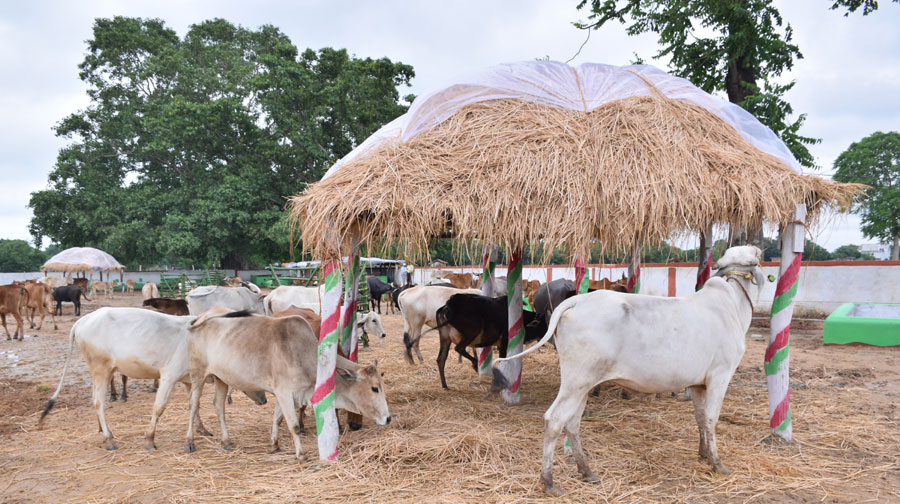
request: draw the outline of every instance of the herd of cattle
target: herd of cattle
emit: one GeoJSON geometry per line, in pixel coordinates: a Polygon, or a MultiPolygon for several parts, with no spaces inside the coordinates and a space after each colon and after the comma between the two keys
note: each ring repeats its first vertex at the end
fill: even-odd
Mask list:
{"type": "MultiPolygon", "coordinates": [[[[751,246],[730,248],[716,264],[718,272],[701,291],[678,299],[624,293],[623,282],[595,284],[596,291],[576,296],[573,281],[559,279],[543,284],[523,283],[523,290],[535,312],[525,311],[526,341],[541,340],[522,354],[508,356],[506,287],[495,289],[496,297],[482,296],[470,274],[449,276],[439,285],[413,285],[396,288],[370,276],[367,283],[375,310],[359,318],[357,331],[385,337],[379,306],[382,296],[389,295],[389,310],[399,309],[404,323],[405,359],[411,364],[424,361],[418,346],[425,326],[438,331],[440,342],[438,360],[441,385],[447,388],[443,367],[451,346],[477,368],[477,357],[466,349],[496,345],[502,361],[520,358],[555,338],[561,381],[558,396],[544,415],[545,429],[541,480],[547,492],[559,495],[551,474],[555,445],[565,429],[579,470],[586,481],[598,481],[584,457],[579,434],[580,421],[590,390],[601,382],[613,382],[631,390],[650,394],[690,389],[700,434],[700,454],[718,473],[729,473],[716,452],[715,429],[725,392],[743,355],[752,312],[749,288],[762,282],[759,249],[751,246]]],[[[238,389],[258,404],[266,403],[266,393],[276,398],[271,441],[271,451],[278,451],[277,430],[283,417],[294,439],[296,458],[305,459],[300,444],[303,412],[296,411],[311,400],[315,387],[322,287],[281,286],[264,296],[252,283],[236,287],[212,286],[194,288],[183,301],[162,299],[150,284],[144,287],[145,308],[102,308],[79,319],[70,330],[68,354],[60,383],[40,418],[42,423],[61,390],[75,345],[88,365],[93,384],[93,401],[108,450],[117,448],[103,412],[114,371],[131,378],[160,380],[144,445],[154,450],[155,428],[176,383],[183,383],[190,395],[190,412],[187,424],[186,451],[195,452],[194,433],[209,435],[196,412],[205,383],[215,384],[215,404],[225,449],[233,448],[223,416],[229,389],[238,389]]],[[[335,377],[335,407],[355,415],[347,421],[358,429],[361,414],[384,426],[392,421],[381,375],[375,363],[363,366],[339,355],[335,377]]],[[[0,287],[0,302],[8,304],[8,298],[58,300],[55,290],[39,281],[0,287]]],[[[492,389],[508,388],[507,380],[495,367],[492,389]]]]}

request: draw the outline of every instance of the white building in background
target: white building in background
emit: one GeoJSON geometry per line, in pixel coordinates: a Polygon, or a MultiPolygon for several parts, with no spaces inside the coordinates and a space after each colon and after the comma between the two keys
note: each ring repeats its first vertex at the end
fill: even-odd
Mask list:
{"type": "Polygon", "coordinates": [[[859,252],[870,254],[879,260],[886,260],[890,258],[891,251],[891,247],[889,245],[881,244],[863,244],[859,245],[859,252]]]}

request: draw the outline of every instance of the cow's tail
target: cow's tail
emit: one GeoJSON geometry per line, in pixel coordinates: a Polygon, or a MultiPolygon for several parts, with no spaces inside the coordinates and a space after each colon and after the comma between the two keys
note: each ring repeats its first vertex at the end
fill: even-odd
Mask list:
{"type": "Polygon", "coordinates": [[[49,400],[38,421],[38,427],[41,427],[45,417],[50,411],[54,405],[56,399],[61,391],[74,348],[75,332],[78,324],[77,321],[70,331],[69,338],[69,342],[70,348],[65,363],[62,375],[60,381],[56,390],[49,400]]]}
{"type": "Polygon", "coordinates": [[[80,289],[79,290],[80,292],[83,297],[88,301],[93,301],[92,299],[88,297],[87,293],[80,289]]]}
{"type": "Polygon", "coordinates": [[[575,298],[571,298],[560,304],[558,308],[554,310],[548,325],[548,329],[545,335],[537,343],[526,350],[520,353],[503,358],[499,358],[495,362],[501,362],[510,360],[520,358],[536,350],[552,338],[558,325],[560,319],[565,312],[576,304],[575,298]]]}

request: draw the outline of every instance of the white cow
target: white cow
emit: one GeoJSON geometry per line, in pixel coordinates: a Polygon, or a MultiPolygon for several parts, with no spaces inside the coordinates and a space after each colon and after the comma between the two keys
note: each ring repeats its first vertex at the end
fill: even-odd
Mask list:
{"type": "MultiPolygon", "coordinates": [[[[175,316],[139,308],[116,308],[104,307],[81,318],[72,327],[69,337],[70,347],[58,388],[50,399],[41,417],[40,423],[51,409],[62,387],[66,372],[76,343],[89,369],[93,384],[93,402],[106,443],[106,449],[115,450],[117,445],[105,419],[105,397],[112,373],[117,370],[122,374],[131,378],[160,380],[145,444],[146,449],[156,449],[154,442],[156,424],[164,410],[171,392],[177,382],[182,382],[189,388],[187,352],[187,338],[188,325],[197,317],[189,316],[175,316]]],[[[265,394],[256,394],[250,397],[259,404],[265,403],[265,394]]],[[[210,435],[202,425],[198,421],[198,431],[205,435],[210,435]]]]}
{"type": "MultiPolygon", "coordinates": [[[[403,291],[399,296],[398,301],[404,321],[404,343],[407,347],[406,358],[410,364],[415,364],[411,351],[414,348],[420,363],[425,361],[419,349],[419,342],[422,332],[423,325],[433,328],[437,326],[435,315],[437,310],[444,305],[452,295],[460,293],[468,293],[481,294],[480,290],[474,289],[458,289],[450,287],[432,286],[416,286],[403,291]]],[[[450,327],[451,332],[456,330],[450,327]]]]}
{"type": "MultiPolygon", "coordinates": [[[[731,471],[718,459],[715,430],[726,389],[746,349],[745,335],[751,321],[752,303],[748,292],[754,282],[760,286],[764,277],[758,263],[762,253],[756,246],[744,246],[729,248],[715,266],[718,271],[699,292],[684,297],[672,298],[627,294],[604,290],[569,298],[553,312],[548,331],[538,344],[519,354],[498,361],[520,358],[545,344],[555,332],[561,378],[558,396],[544,415],[545,425],[541,480],[547,492],[553,495],[562,494],[551,481],[555,444],[564,427],[573,448],[578,469],[586,481],[595,482],[600,480],[589,468],[582,449],[579,428],[589,391],[601,382],[611,381],[629,389],[647,393],[677,392],[690,387],[700,434],[700,457],[708,460],[716,472],[727,474],[731,471]]],[[[506,388],[505,378],[495,369],[495,387],[506,388]]]]}
{"type": "Polygon", "coordinates": [[[58,277],[42,277],[36,281],[47,285],[53,288],[61,287],[68,285],[68,278],[62,276],[58,277]]]}
{"type": "Polygon", "coordinates": [[[317,287],[287,286],[280,286],[267,295],[264,302],[265,314],[271,316],[275,313],[287,310],[292,306],[313,310],[316,314],[321,314],[321,300],[324,295],[324,284],[317,287]]]}
{"type": "Polygon", "coordinates": [[[216,306],[221,306],[234,311],[246,310],[255,313],[264,314],[263,296],[242,288],[234,288],[218,286],[201,286],[190,291],[185,298],[188,304],[188,310],[191,315],[199,315],[216,306]]]}
{"type": "Polygon", "coordinates": [[[147,282],[142,288],[142,299],[145,301],[149,299],[156,298],[160,297],[158,286],[152,282],[147,282]]]}

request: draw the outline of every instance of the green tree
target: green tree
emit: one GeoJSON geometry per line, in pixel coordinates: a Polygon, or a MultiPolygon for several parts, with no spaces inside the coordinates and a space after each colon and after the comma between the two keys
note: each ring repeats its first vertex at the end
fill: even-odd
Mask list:
{"type": "Polygon", "coordinates": [[[861,252],[858,245],[844,245],[836,248],[831,254],[833,259],[869,260],[875,260],[874,256],[861,252]]]}
{"type": "Polygon", "coordinates": [[[814,261],[822,261],[829,260],[833,257],[825,248],[820,246],[811,240],[807,240],[804,245],[804,250],[802,256],[802,260],[807,261],[813,260],[814,261]]]}
{"type": "Polygon", "coordinates": [[[0,239],[0,272],[30,272],[39,271],[40,267],[47,258],[40,250],[33,248],[30,244],[23,240],[0,239]]]}
{"type": "Polygon", "coordinates": [[[852,211],[860,215],[862,220],[862,232],[866,237],[879,239],[884,242],[892,242],[892,260],[897,260],[900,255],[900,132],[877,132],[854,143],[837,158],[834,165],[836,171],[833,180],[841,182],[855,182],[869,186],[862,197],[855,202],[852,211]]]}
{"type": "Polygon", "coordinates": [[[88,245],[104,249],[127,263],[155,263],[242,268],[288,257],[289,247],[284,215],[285,197],[301,192],[307,183],[320,179],[325,169],[381,126],[407,110],[397,90],[415,76],[411,67],[385,59],[357,59],[342,50],[299,51],[277,28],[268,25],[252,31],[217,18],[191,26],[182,40],[160,20],[118,17],[96,20],[79,76],[88,86],[90,106],[59,121],[57,135],[72,140],[59,154],[45,190],[33,193],[30,203],[34,216],[29,229],[38,242],[44,235],[66,247],[88,245]]]}

